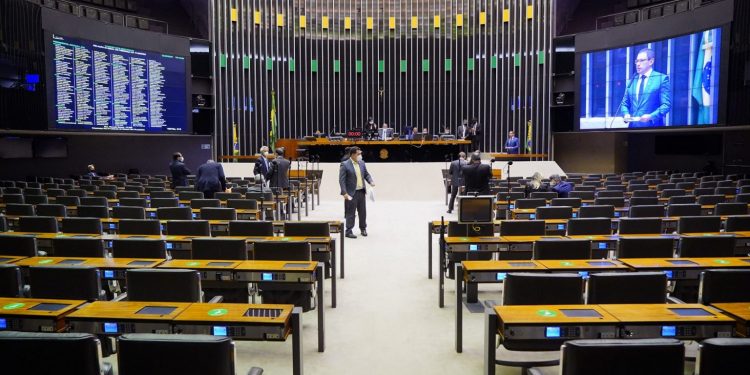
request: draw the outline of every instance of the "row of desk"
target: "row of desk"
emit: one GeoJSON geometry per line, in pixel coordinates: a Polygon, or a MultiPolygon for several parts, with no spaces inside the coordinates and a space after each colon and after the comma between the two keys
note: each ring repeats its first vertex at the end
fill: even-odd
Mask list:
{"type": "Polygon", "coordinates": [[[293,343],[293,374],[302,374],[302,341],[301,308],[296,308],[292,305],[258,304],[147,302],[126,302],[98,301],[90,303],[84,301],[68,300],[14,298],[0,298],[0,330],[8,330],[34,332],[78,332],[112,337],[132,333],[181,334],[199,334],[230,337],[235,340],[270,341],[286,341],[291,334],[293,343]]]}

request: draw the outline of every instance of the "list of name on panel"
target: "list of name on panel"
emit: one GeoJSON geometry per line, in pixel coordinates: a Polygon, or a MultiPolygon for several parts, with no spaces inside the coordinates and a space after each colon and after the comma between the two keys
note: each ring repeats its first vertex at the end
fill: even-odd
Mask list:
{"type": "Polygon", "coordinates": [[[181,131],[185,130],[186,110],[186,90],[185,77],[186,61],[184,57],[147,51],[141,51],[97,42],[52,35],[53,48],[55,101],[55,128],[82,130],[107,130],[141,132],[158,132],[181,131]]]}

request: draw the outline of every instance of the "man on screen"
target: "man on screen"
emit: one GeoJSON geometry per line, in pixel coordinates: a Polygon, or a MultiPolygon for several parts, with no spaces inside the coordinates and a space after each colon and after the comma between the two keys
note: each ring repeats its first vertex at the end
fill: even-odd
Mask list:
{"type": "Polygon", "coordinates": [[[653,50],[649,48],[644,48],[638,54],[635,61],[637,74],[626,89],[621,108],[625,122],[629,122],[629,128],[637,128],[665,126],[665,115],[671,111],[671,97],[669,77],[662,73],[653,70],[655,55],[653,50]]]}

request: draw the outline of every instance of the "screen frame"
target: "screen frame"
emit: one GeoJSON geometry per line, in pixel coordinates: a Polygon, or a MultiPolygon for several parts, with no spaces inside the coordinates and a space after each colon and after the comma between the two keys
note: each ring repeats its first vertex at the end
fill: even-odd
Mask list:
{"type": "Polygon", "coordinates": [[[47,111],[47,131],[82,134],[157,135],[168,135],[193,134],[192,111],[192,78],[191,69],[192,63],[189,38],[166,34],[135,29],[113,24],[109,24],[42,8],[42,26],[44,34],[45,70],[46,99],[47,111]],[[168,54],[184,58],[185,64],[185,99],[184,128],[179,131],[162,131],[158,132],[115,130],[69,129],[55,127],[55,93],[52,39],[53,33],[65,37],[106,44],[159,54],[168,54]]]}
{"type": "Polygon", "coordinates": [[[729,50],[731,46],[731,28],[733,19],[734,3],[730,1],[723,1],[697,8],[687,12],[642,21],[631,24],[576,35],[576,48],[575,69],[577,78],[575,82],[574,127],[575,132],[639,132],[664,131],[715,128],[727,126],[728,81],[729,71],[729,50]],[[582,78],[581,63],[582,56],[588,53],[598,52],[664,40],[718,28],[722,31],[719,71],[719,83],[717,90],[719,94],[717,120],[716,124],[696,125],[675,125],[645,128],[595,129],[581,129],[580,120],[581,97],[580,82],[582,78]]]}
{"type": "Polygon", "coordinates": [[[458,213],[457,218],[459,224],[494,224],[495,216],[495,196],[489,195],[482,195],[478,196],[469,196],[459,197],[457,204],[458,204],[458,213]],[[490,202],[489,216],[490,220],[488,221],[465,221],[462,214],[463,202],[466,200],[489,200],[490,202]]]}

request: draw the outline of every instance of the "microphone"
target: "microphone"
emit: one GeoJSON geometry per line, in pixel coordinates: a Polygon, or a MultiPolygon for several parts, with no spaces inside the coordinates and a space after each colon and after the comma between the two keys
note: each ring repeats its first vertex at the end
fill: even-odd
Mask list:
{"type": "Polygon", "coordinates": [[[606,129],[611,129],[614,121],[618,114],[621,114],[621,110],[630,89],[632,85],[635,80],[635,78],[631,78],[630,82],[629,83],[626,88],[625,92],[621,101],[614,116],[613,116],[611,121],[609,125],[606,129]]]}

